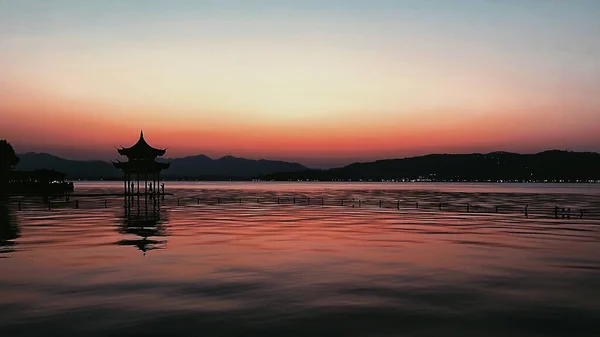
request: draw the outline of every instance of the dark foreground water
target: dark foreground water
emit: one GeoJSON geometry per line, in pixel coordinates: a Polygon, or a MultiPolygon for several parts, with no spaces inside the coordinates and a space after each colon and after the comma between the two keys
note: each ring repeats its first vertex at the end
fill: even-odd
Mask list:
{"type": "MultiPolygon", "coordinates": [[[[177,206],[166,202],[158,213],[158,222],[147,221],[141,230],[136,211],[127,215],[123,207],[110,203],[108,208],[15,210],[14,203],[3,209],[0,227],[0,336],[453,336],[600,336],[600,220],[584,219],[525,218],[518,214],[474,214],[405,210],[263,203],[177,206]]],[[[599,201],[598,187],[539,190],[488,186],[497,202],[507,204],[526,195],[530,199],[573,201],[590,206],[599,201]]],[[[211,193],[274,193],[349,194],[346,186],[325,184],[301,185],[209,185],[211,193]]],[[[364,185],[351,187],[352,193],[383,196],[391,186],[364,185]]],[[[481,187],[454,186],[441,191],[480,198],[481,187]]],[[[119,189],[119,184],[79,184],[76,192],[119,189]]],[[[180,185],[176,195],[207,193],[204,185],[180,185]]],[[[407,189],[423,197],[439,198],[440,189],[407,189]]]]}

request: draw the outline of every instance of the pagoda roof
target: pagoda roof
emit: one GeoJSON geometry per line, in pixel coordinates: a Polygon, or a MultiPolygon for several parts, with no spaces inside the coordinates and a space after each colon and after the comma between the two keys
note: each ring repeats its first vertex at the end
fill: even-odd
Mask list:
{"type": "Polygon", "coordinates": [[[141,131],[139,140],[132,146],[128,148],[121,147],[117,149],[119,154],[126,156],[130,158],[154,158],[158,156],[162,156],[166,153],[166,149],[161,149],[155,148],[151,146],[146,142],[144,138],[143,131],[141,131]]]}

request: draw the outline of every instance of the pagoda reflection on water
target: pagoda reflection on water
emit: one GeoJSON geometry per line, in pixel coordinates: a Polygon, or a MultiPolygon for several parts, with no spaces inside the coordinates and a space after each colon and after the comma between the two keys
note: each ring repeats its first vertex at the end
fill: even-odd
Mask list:
{"type": "Polygon", "coordinates": [[[143,131],[141,130],[139,140],[134,145],[128,148],[121,147],[117,149],[119,154],[128,158],[127,162],[116,161],[112,163],[116,168],[121,169],[124,173],[123,180],[124,186],[125,206],[128,211],[135,207],[140,213],[140,207],[144,205],[144,212],[148,214],[148,204],[151,203],[153,209],[160,207],[159,195],[164,194],[164,183],[161,184],[160,175],[161,171],[169,168],[170,163],[166,162],[158,162],[156,158],[165,155],[166,149],[158,149],[151,146],[144,139],[143,131]],[[140,199],[144,199],[142,204],[140,199]]]}
{"type": "Polygon", "coordinates": [[[165,211],[155,208],[152,213],[143,212],[139,213],[126,211],[118,228],[118,232],[123,235],[133,235],[137,238],[125,239],[116,242],[117,245],[126,246],[135,246],[145,255],[149,250],[163,249],[167,241],[159,238],[167,236],[166,229],[167,215],[165,211]]]}

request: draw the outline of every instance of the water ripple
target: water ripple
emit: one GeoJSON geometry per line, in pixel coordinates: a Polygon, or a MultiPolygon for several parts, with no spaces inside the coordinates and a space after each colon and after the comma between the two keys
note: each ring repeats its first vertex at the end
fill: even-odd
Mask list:
{"type": "MultiPolygon", "coordinates": [[[[116,201],[105,209],[12,210],[0,247],[0,336],[171,336],[197,334],[209,336],[399,336],[597,336],[600,311],[600,222],[583,219],[548,219],[506,214],[477,214],[370,207],[363,208],[296,205],[259,204],[163,205],[158,222],[146,227],[130,221],[116,201]]],[[[267,191],[270,196],[298,195],[322,195],[340,198],[372,196],[391,199],[399,195],[436,201],[441,192],[384,190],[335,189],[317,184],[317,189],[267,191]]],[[[597,202],[597,194],[567,195],[537,196],[539,201],[573,200],[585,205],[597,202]]],[[[246,197],[261,197],[265,185],[246,189],[227,187],[217,191],[225,197],[246,193],[246,197]]],[[[490,193],[445,191],[457,200],[489,202],[490,193]]],[[[493,199],[505,205],[531,199],[535,196],[495,193],[493,199]]],[[[200,191],[182,187],[178,194],[214,193],[215,185],[200,191]]]]}

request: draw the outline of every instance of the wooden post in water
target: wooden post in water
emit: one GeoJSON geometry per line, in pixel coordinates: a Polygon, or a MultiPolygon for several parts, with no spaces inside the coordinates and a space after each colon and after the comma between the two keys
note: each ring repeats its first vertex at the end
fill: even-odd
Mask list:
{"type": "Polygon", "coordinates": [[[107,200],[104,200],[104,205],[106,209],[107,207],[107,200]]]}
{"type": "Polygon", "coordinates": [[[76,209],[79,209],[79,200],[77,200],[75,201],[76,209]]]}
{"type": "Polygon", "coordinates": [[[344,204],[344,199],[341,199],[341,205],[343,208],[344,204]]]}
{"type": "Polygon", "coordinates": [[[18,204],[18,210],[21,211],[21,202],[19,199],[18,204]]]}
{"type": "Polygon", "coordinates": [[[382,200],[379,200],[379,208],[382,208],[382,200]]]}
{"type": "Polygon", "coordinates": [[[280,199],[278,196],[277,200],[277,204],[280,204],[280,199]]]}
{"type": "Polygon", "coordinates": [[[359,198],[359,209],[361,206],[361,202],[362,202],[359,198]]]}
{"type": "Polygon", "coordinates": [[[525,207],[525,216],[528,217],[528,203],[525,207]]]}
{"type": "Polygon", "coordinates": [[[200,202],[200,198],[197,198],[197,203],[199,206],[200,202]]]}
{"type": "Polygon", "coordinates": [[[439,207],[439,211],[443,210],[442,209],[442,205],[440,202],[439,207]]]}
{"type": "Polygon", "coordinates": [[[468,202],[466,205],[466,212],[469,213],[470,211],[470,205],[468,202]]]}
{"type": "Polygon", "coordinates": [[[558,208],[559,207],[555,206],[554,211],[555,215],[555,219],[558,219],[558,208]]]}
{"type": "Polygon", "coordinates": [[[324,198],[321,198],[321,204],[323,207],[324,203],[324,198]]]}
{"type": "Polygon", "coordinates": [[[416,209],[420,208],[419,207],[419,203],[417,201],[416,203],[416,209]]]}
{"type": "Polygon", "coordinates": [[[51,201],[48,201],[48,210],[51,210],[51,201]]]}
{"type": "Polygon", "coordinates": [[[293,201],[294,205],[296,203],[296,199],[294,196],[293,201]]]}
{"type": "Polygon", "coordinates": [[[260,199],[258,197],[256,200],[257,203],[260,203],[260,199]]]}
{"type": "Polygon", "coordinates": [[[242,199],[240,197],[239,199],[239,203],[241,204],[242,203],[242,199]]]}
{"type": "Polygon", "coordinates": [[[583,217],[583,213],[584,213],[583,209],[580,209],[580,219],[584,218],[583,217]]]}
{"type": "Polygon", "coordinates": [[[177,198],[177,206],[180,206],[180,198],[177,198]]]}
{"type": "Polygon", "coordinates": [[[220,204],[221,200],[220,202],[220,197],[217,198],[217,203],[220,204]]]}
{"type": "Polygon", "coordinates": [[[497,206],[495,206],[495,212],[498,213],[499,211],[499,207],[497,206]]]}
{"type": "Polygon", "coordinates": [[[307,204],[310,205],[310,198],[307,198],[307,204]]]}
{"type": "Polygon", "coordinates": [[[401,209],[400,208],[400,200],[397,200],[397,210],[401,209]]]}

